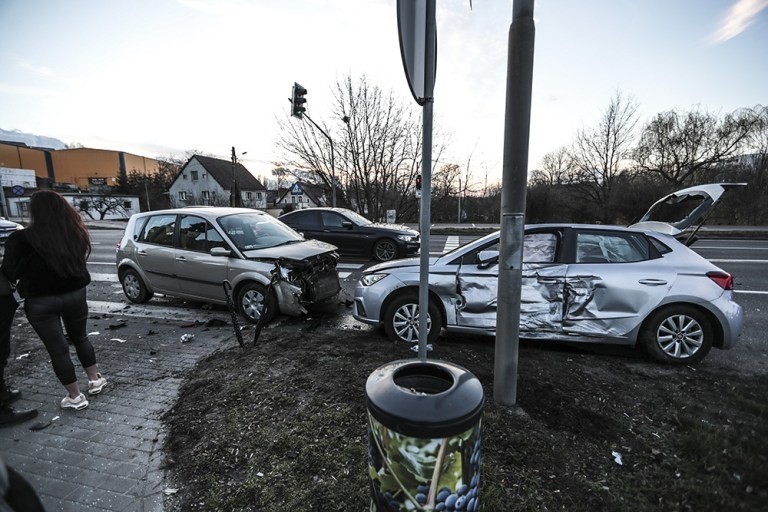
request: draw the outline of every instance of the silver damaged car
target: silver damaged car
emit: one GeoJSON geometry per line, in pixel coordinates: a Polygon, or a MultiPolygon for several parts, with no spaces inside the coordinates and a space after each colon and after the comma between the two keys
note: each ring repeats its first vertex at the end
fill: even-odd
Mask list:
{"type": "Polygon", "coordinates": [[[270,282],[275,277],[271,292],[278,306],[267,309],[270,317],[279,312],[294,316],[304,313],[307,307],[335,296],[341,289],[336,268],[338,257],[335,246],[315,240],[307,240],[288,226],[262,211],[245,208],[213,207],[188,207],[136,214],[131,217],[117,248],[116,260],[119,280],[126,298],[135,303],[146,303],[154,293],[226,305],[227,298],[223,283],[227,281],[231,287],[231,296],[239,313],[252,323],[257,323],[263,311],[270,282]]]}
{"type": "MultiPolygon", "coordinates": [[[[520,307],[520,337],[530,339],[641,345],[657,360],[675,365],[699,362],[714,347],[727,350],[735,344],[743,326],[742,308],[734,301],[734,278],[690,249],[677,238],[690,241],[683,231],[701,220],[727,190],[744,184],[709,184],[682,190],[657,202],[636,225],[627,228],[598,225],[559,224],[531,225],[525,226],[520,307]],[[664,215],[672,222],[660,221],[664,215]]],[[[496,327],[499,248],[499,232],[495,232],[430,260],[429,272],[428,341],[435,342],[441,330],[494,336],[496,327]]],[[[390,339],[408,342],[418,342],[418,307],[419,260],[415,258],[378,264],[367,269],[356,286],[353,315],[360,322],[383,326],[390,339]]]]}

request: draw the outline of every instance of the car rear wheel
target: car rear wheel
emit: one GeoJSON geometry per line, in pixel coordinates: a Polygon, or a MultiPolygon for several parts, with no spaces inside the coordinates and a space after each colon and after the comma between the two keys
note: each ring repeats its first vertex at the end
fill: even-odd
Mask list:
{"type": "Polygon", "coordinates": [[[397,257],[398,250],[397,245],[394,240],[386,238],[384,239],[378,240],[374,246],[373,251],[374,258],[378,261],[383,262],[392,260],[397,257]]]}
{"type": "MultiPolygon", "coordinates": [[[[387,308],[384,317],[384,329],[391,340],[411,343],[417,343],[419,339],[419,301],[417,295],[409,293],[393,300],[387,308]]],[[[430,299],[428,307],[427,329],[428,329],[427,341],[432,344],[439,336],[442,324],[441,314],[436,304],[430,299]]]]}
{"type": "MultiPolygon", "coordinates": [[[[241,287],[238,294],[237,304],[240,314],[253,324],[257,323],[264,312],[266,302],[267,288],[262,284],[255,282],[250,282],[241,287]]],[[[269,322],[276,314],[278,308],[274,296],[272,306],[266,315],[265,322],[269,322]]]]}
{"type": "Polygon", "coordinates": [[[709,352],[713,343],[713,329],[710,321],[704,314],[692,307],[683,305],[666,307],[656,312],[647,320],[641,333],[641,341],[646,349],[653,358],[661,362],[669,364],[692,364],[701,361],[709,352]]]}
{"type": "Polygon", "coordinates": [[[145,284],[137,272],[131,269],[123,271],[120,277],[120,280],[124,294],[131,302],[140,304],[145,303],[154,295],[149,292],[145,284]]]}

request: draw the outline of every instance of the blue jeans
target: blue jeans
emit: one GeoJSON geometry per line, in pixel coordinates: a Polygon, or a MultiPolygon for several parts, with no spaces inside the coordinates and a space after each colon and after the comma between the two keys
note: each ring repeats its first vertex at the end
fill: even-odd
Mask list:
{"type": "Polygon", "coordinates": [[[74,367],[69,352],[69,344],[74,345],[79,360],[84,369],[96,364],[95,351],[87,336],[86,329],[88,310],[85,287],[75,291],[57,295],[26,298],[24,306],[26,315],[29,322],[43,342],[51,358],[53,369],[61,384],[66,386],[77,381],[74,367]],[[62,322],[66,331],[69,340],[65,337],[62,322]]]}

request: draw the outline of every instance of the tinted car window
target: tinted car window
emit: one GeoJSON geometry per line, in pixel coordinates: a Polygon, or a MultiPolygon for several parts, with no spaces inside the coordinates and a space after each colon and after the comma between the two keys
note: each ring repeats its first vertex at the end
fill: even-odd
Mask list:
{"type": "Polygon", "coordinates": [[[173,246],[173,237],[176,221],[176,215],[158,215],[149,217],[145,227],[140,237],[140,241],[160,245],[173,246]]]}
{"type": "Polygon", "coordinates": [[[321,213],[322,219],[322,223],[324,227],[342,227],[343,223],[346,219],[336,213],[323,211],[321,213]]]}
{"type": "Polygon", "coordinates": [[[649,247],[647,239],[641,235],[630,233],[587,233],[577,233],[576,263],[621,263],[643,261],[650,258],[649,247]]]}
{"type": "Polygon", "coordinates": [[[179,231],[180,248],[190,250],[207,252],[216,247],[229,248],[221,236],[211,224],[204,219],[196,216],[183,216],[180,222],[179,231]]]}

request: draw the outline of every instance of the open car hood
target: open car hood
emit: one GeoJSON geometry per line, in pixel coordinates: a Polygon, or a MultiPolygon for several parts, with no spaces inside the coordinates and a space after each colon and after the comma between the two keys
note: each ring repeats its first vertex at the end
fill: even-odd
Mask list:
{"type": "Polygon", "coordinates": [[[703,222],[707,214],[711,212],[726,191],[732,188],[746,186],[748,183],[714,183],[690,187],[670,194],[655,202],[638,222],[629,226],[632,228],[659,232],[675,236],[700,221],[703,222]]]}

